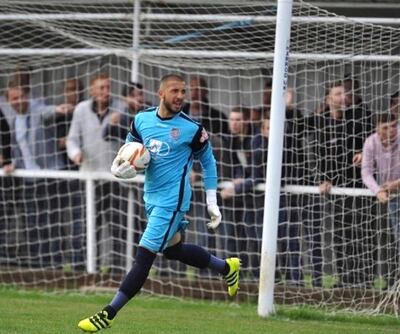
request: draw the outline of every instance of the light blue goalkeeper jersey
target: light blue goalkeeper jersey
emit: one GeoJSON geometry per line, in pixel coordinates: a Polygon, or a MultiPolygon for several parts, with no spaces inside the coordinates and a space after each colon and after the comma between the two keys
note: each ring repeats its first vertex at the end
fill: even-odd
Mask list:
{"type": "Polygon", "coordinates": [[[208,134],[201,125],[182,112],[170,118],[163,119],[158,114],[159,107],[151,107],[137,114],[132,121],[130,131],[127,136],[126,143],[135,141],[143,143],[150,152],[152,159],[145,172],[144,197],[145,204],[181,211],[186,211],[190,208],[191,193],[192,195],[189,179],[194,157],[199,158],[203,169],[203,181],[206,189],[217,189],[217,175],[216,164],[208,138],[208,134]]]}

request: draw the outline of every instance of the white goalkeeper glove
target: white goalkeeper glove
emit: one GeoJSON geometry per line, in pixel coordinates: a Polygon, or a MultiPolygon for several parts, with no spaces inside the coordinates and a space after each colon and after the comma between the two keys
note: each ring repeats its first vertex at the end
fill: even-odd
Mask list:
{"type": "Polygon", "coordinates": [[[216,194],[216,190],[214,189],[210,189],[206,191],[207,210],[209,214],[211,219],[209,223],[207,223],[207,227],[214,230],[218,227],[221,222],[222,217],[219,208],[217,204],[216,194]]]}
{"type": "Polygon", "coordinates": [[[130,165],[129,161],[124,161],[121,157],[117,156],[114,160],[111,167],[111,173],[115,176],[122,179],[131,179],[135,177],[137,173],[134,167],[130,165]]]}

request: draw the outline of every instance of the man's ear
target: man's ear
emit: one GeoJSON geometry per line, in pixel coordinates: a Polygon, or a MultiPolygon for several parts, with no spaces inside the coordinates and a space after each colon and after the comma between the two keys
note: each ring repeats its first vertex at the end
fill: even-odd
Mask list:
{"type": "Polygon", "coordinates": [[[159,89],[158,91],[158,95],[160,100],[163,100],[164,96],[164,94],[163,90],[159,89]]]}

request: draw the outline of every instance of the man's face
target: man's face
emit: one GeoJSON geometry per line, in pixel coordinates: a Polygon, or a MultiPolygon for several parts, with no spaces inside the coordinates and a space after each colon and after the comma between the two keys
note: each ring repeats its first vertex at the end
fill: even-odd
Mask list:
{"type": "Polygon", "coordinates": [[[183,103],[185,99],[186,93],[185,83],[179,80],[171,79],[163,84],[159,91],[159,95],[160,99],[164,105],[164,106],[169,113],[176,114],[182,109],[183,103]]]}
{"type": "Polygon", "coordinates": [[[344,107],[345,99],[344,87],[342,86],[338,86],[336,87],[332,87],[327,98],[327,103],[332,107],[336,109],[341,109],[344,107]]]}
{"type": "Polygon", "coordinates": [[[260,121],[262,117],[261,112],[259,109],[253,109],[255,108],[251,109],[250,114],[250,121],[256,123],[260,121]]]}
{"type": "Polygon", "coordinates": [[[78,84],[76,80],[68,80],[66,84],[64,89],[65,103],[71,104],[72,105],[76,105],[79,101],[79,97],[78,84]]]}
{"type": "Polygon", "coordinates": [[[238,112],[232,111],[229,116],[229,127],[232,134],[239,134],[243,132],[244,124],[243,117],[242,113],[238,112]]]}
{"type": "Polygon", "coordinates": [[[201,86],[201,83],[199,79],[194,78],[190,80],[189,88],[190,90],[190,97],[192,102],[204,102],[207,98],[208,93],[206,88],[201,86]]]}
{"type": "Polygon", "coordinates": [[[397,127],[397,121],[392,121],[394,122],[380,123],[378,124],[377,128],[377,132],[381,142],[384,145],[388,145],[396,141],[398,132],[397,127]]]}
{"type": "Polygon", "coordinates": [[[262,131],[262,135],[267,138],[269,137],[270,127],[270,120],[268,119],[264,119],[262,123],[261,130],[262,131]]]}
{"type": "Polygon", "coordinates": [[[143,109],[144,107],[144,93],[142,89],[136,88],[129,93],[129,95],[125,97],[125,101],[131,110],[136,112],[143,109]]]}
{"type": "Polygon", "coordinates": [[[97,79],[92,83],[90,92],[93,99],[98,103],[102,105],[105,105],[109,103],[110,95],[110,83],[109,79],[104,79],[98,78],[100,79],[97,79]]]}
{"type": "Polygon", "coordinates": [[[390,108],[390,112],[396,116],[397,117],[399,117],[400,115],[400,97],[394,97],[396,98],[392,98],[390,108]]]}
{"type": "Polygon", "coordinates": [[[28,109],[28,102],[27,95],[23,89],[19,87],[13,87],[15,88],[10,88],[7,93],[7,100],[10,105],[15,111],[16,112],[22,114],[26,113],[28,109]]]}
{"type": "Polygon", "coordinates": [[[347,108],[358,104],[361,103],[361,97],[357,91],[359,90],[359,86],[357,81],[350,80],[346,80],[343,82],[345,98],[344,96],[345,107],[346,106],[347,108]]]}
{"type": "Polygon", "coordinates": [[[264,89],[263,94],[263,106],[269,108],[271,105],[271,103],[272,89],[268,87],[264,89]]]}

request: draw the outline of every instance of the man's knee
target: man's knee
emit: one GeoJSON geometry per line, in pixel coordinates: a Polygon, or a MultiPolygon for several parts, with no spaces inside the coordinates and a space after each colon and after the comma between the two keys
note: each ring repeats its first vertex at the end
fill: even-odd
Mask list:
{"type": "Polygon", "coordinates": [[[178,242],[178,243],[172,246],[166,248],[163,252],[164,256],[168,259],[173,260],[179,260],[181,257],[182,246],[182,242],[178,242]]]}
{"type": "Polygon", "coordinates": [[[146,247],[139,246],[136,253],[135,259],[136,263],[144,267],[149,268],[151,267],[153,263],[156,256],[156,253],[153,252],[145,248],[146,247]]]}

